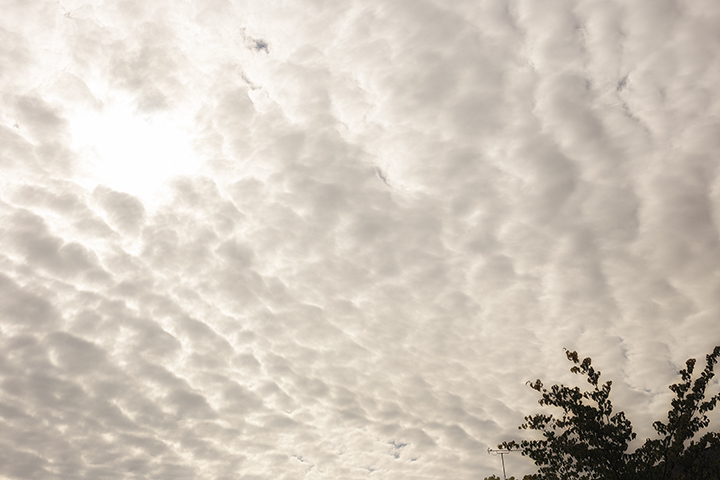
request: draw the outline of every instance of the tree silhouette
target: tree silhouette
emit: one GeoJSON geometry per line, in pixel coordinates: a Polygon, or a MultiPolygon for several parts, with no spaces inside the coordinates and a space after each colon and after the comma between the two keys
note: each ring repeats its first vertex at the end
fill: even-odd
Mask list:
{"type": "Polygon", "coordinates": [[[612,382],[599,383],[600,373],[593,366],[590,358],[580,360],[577,352],[566,350],[567,359],[573,363],[572,372],[585,377],[591,388],[585,391],[578,388],[558,384],[546,389],[540,379],[527,384],[541,394],[540,405],[562,409],[557,415],[543,413],[527,416],[520,429],[542,432],[542,439],[502,442],[498,448],[517,450],[534,461],[539,473],[525,477],[543,480],[720,480],[720,433],[709,430],[710,421],[707,414],[714,409],[720,399],[720,391],[706,399],[706,391],[714,375],[714,368],[720,356],[719,345],[706,358],[705,369],[693,381],[696,359],[689,359],[680,374],[681,381],[668,387],[675,395],[665,422],[657,421],[652,423],[658,438],[648,438],[642,446],[633,452],[628,452],[629,443],[636,437],[631,424],[622,411],[614,414],[610,395],[612,382]],[[704,431],[698,440],[695,435],[704,431]]]}

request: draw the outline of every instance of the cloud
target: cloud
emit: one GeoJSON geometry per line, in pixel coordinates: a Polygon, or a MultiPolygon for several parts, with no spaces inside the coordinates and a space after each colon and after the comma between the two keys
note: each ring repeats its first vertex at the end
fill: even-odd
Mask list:
{"type": "Polygon", "coordinates": [[[14,253],[19,255],[52,273],[62,275],[74,275],[94,269],[98,269],[97,260],[91,251],[78,242],[66,242],[51,233],[42,217],[26,211],[20,210],[7,218],[5,234],[8,238],[8,244],[15,246],[14,253]]]}
{"type": "Polygon", "coordinates": [[[20,326],[29,324],[34,325],[56,322],[60,314],[48,300],[21,287],[9,277],[2,275],[0,278],[0,282],[3,286],[3,296],[2,307],[3,317],[5,321],[12,322],[20,326]]]}
{"type": "MultiPolygon", "coordinates": [[[[472,478],[498,473],[497,459],[486,454],[488,447],[515,436],[517,423],[538,407],[524,381],[572,382],[562,356],[562,346],[592,357],[605,378],[614,379],[615,405],[625,410],[643,436],[667,406],[667,386],[686,357],[703,355],[713,345],[717,307],[717,87],[716,8],[710,4],[553,2],[347,2],[154,4],[59,3],[39,1],[7,6],[2,20],[0,58],[13,67],[0,71],[0,91],[8,112],[0,119],[0,161],[6,173],[0,185],[0,419],[6,434],[0,474],[20,478],[362,478],[381,474],[399,479],[472,478]],[[103,149],[78,145],[78,119],[109,116],[120,104],[134,125],[162,126],[171,121],[190,127],[172,141],[197,161],[192,172],[167,167],[148,187],[131,190],[91,172],[103,149]]],[[[508,472],[516,476],[532,468],[524,459],[508,457],[508,472]]],[[[161,160],[156,154],[137,167],[137,177],[161,160]]]]}
{"type": "Polygon", "coordinates": [[[116,226],[119,230],[134,233],[139,231],[145,219],[145,209],[143,205],[137,198],[122,192],[117,192],[102,186],[98,186],[92,194],[108,216],[109,223],[116,226]]]}

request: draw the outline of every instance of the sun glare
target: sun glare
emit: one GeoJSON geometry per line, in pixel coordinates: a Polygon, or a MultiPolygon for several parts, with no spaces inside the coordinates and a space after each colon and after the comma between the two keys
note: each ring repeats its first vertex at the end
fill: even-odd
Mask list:
{"type": "Polygon", "coordinates": [[[190,140],[191,130],[190,125],[181,114],[165,114],[145,115],[137,112],[129,105],[118,104],[107,106],[101,111],[83,114],[71,120],[74,147],[82,159],[82,178],[92,186],[101,184],[139,197],[146,203],[156,203],[164,185],[174,176],[197,172],[201,166],[198,156],[194,154],[190,140]]]}

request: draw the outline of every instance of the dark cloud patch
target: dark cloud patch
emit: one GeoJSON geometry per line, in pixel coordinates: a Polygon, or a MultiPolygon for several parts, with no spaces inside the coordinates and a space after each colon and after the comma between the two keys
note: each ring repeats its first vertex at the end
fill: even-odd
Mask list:
{"type": "Polygon", "coordinates": [[[134,344],[137,352],[162,358],[166,358],[176,353],[181,348],[181,344],[179,340],[151,319],[139,319],[128,325],[134,330],[134,344]]]}
{"type": "Polygon", "coordinates": [[[0,299],[0,309],[4,321],[8,321],[18,326],[26,326],[32,328],[36,328],[42,326],[50,326],[57,322],[60,317],[60,313],[54,305],[40,292],[34,293],[32,289],[24,288],[8,277],[4,275],[0,275],[0,299]]]}
{"type": "Polygon", "coordinates": [[[235,239],[222,244],[218,249],[218,253],[225,261],[227,268],[234,270],[245,270],[252,266],[254,254],[250,248],[244,245],[239,245],[235,239]]]}
{"type": "Polygon", "coordinates": [[[208,403],[205,397],[198,393],[184,389],[174,389],[166,398],[167,403],[176,409],[176,414],[179,418],[190,419],[208,419],[215,418],[217,415],[208,403]]]}
{"type": "Polygon", "coordinates": [[[65,241],[60,237],[53,234],[43,218],[27,210],[18,210],[8,218],[3,234],[7,239],[8,243],[14,246],[16,252],[24,258],[27,263],[39,266],[57,275],[74,275],[82,273],[102,273],[97,257],[92,251],[79,242],[65,241]]]}
{"type": "Polygon", "coordinates": [[[66,134],[69,126],[67,120],[62,117],[57,108],[54,108],[41,98],[29,96],[21,96],[15,100],[15,109],[17,117],[17,122],[22,128],[30,133],[36,141],[45,141],[60,140],[62,136],[66,134]]]}
{"type": "Polygon", "coordinates": [[[246,37],[246,42],[248,42],[253,50],[260,52],[264,52],[268,55],[270,52],[268,43],[262,39],[255,39],[250,37],[246,37]]]}
{"type": "Polygon", "coordinates": [[[14,107],[14,113],[17,118],[15,122],[17,132],[28,139],[33,145],[30,149],[21,145],[26,142],[16,138],[11,138],[11,142],[16,145],[13,153],[18,151],[18,146],[21,150],[30,151],[28,156],[20,159],[25,168],[39,167],[45,170],[56,171],[65,174],[71,173],[76,165],[77,157],[68,144],[70,139],[69,124],[57,108],[51,105],[43,99],[35,96],[21,96],[16,99],[14,107]]]}
{"type": "Polygon", "coordinates": [[[685,170],[685,175],[663,175],[656,180],[658,208],[644,211],[652,215],[643,215],[647,228],[657,229],[668,237],[661,247],[654,250],[661,265],[680,274],[686,269],[712,267],[696,260],[706,255],[711,255],[718,250],[718,231],[714,223],[713,208],[708,193],[708,175],[700,169],[695,171],[685,170]]]}
{"type": "Polygon", "coordinates": [[[181,335],[190,342],[196,343],[198,348],[210,348],[215,354],[224,356],[227,360],[233,354],[233,347],[220,335],[205,323],[189,316],[181,316],[173,319],[173,324],[178,330],[178,334],[181,335]]]}
{"type": "Polygon", "coordinates": [[[130,233],[138,233],[144,222],[146,212],[144,206],[141,201],[129,194],[115,191],[103,186],[97,186],[93,192],[93,198],[100,204],[108,218],[109,223],[122,231],[126,231],[130,233]]]}
{"type": "Polygon", "coordinates": [[[265,54],[270,54],[269,46],[268,42],[261,38],[256,38],[247,34],[245,26],[240,29],[240,33],[244,41],[246,47],[257,52],[265,52],[265,54]]]}
{"type": "Polygon", "coordinates": [[[74,216],[78,213],[87,208],[81,196],[74,192],[70,191],[64,191],[56,192],[51,189],[30,185],[21,185],[13,195],[13,200],[23,205],[50,210],[62,215],[74,216]]]}
{"type": "Polygon", "coordinates": [[[0,454],[1,463],[5,467],[0,467],[0,471],[11,477],[20,478],[27,478],[32,479],[45,477],[53,473],[46,468],[49,462],[36,453],[23,451],[7,444],[2,450],[4,452],[0,454]]]}
{"type": "Polygon", "coordinates": [[[240,416],[244,417],[250,414],[262,411],[263,407],[263,400],[252,391],[236,382],[228,382],[223,388],[222,394],[224,402],[224,414],[232,416],[240,416]]]}
{"type": "Polygon", "coordinates": [[[106,352],[101,348],[91,342],[85,340],[63,332],[57,332],[47,336],[44,341],[48,344],[52,355],[56,357],[59,365],[63,369],[70,375],[75,375],[89,373],[96,369],[103,367],[106,361],[106,352]]]}

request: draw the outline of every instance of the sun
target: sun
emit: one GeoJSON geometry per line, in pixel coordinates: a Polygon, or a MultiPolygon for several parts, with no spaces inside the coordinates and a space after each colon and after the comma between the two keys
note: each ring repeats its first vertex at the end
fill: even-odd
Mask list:
{"type": "Polygon", "coordinates": [[[163,112],[150,114],[139,112],[130,101],[116,101],[99,109],[75,114],[70,120],[74,149],[80,157],[79,179],[90,187],[101,185],[136,196],[147,204],[155,203],[168,181],[177,176],[196,173],[201,167],[200,158],[192,147],[192,116],[182,111],[163,112]]]}

